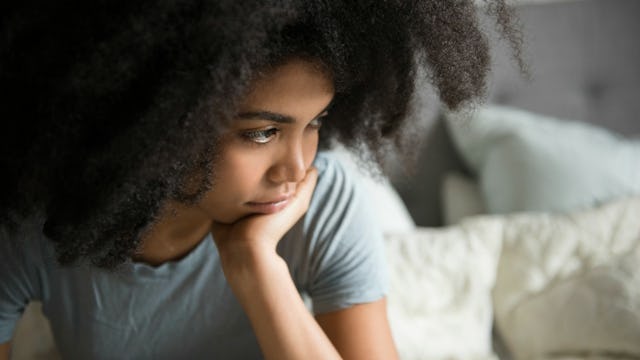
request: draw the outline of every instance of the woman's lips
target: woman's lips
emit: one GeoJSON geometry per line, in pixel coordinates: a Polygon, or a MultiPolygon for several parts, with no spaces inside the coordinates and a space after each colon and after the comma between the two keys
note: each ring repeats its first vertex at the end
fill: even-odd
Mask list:
{"type": "Polygon", "coordinates": [[[287,206],[291,198],[290,196],[286,196],[273,201],[267,202],[249,202],[245,204],[250,207],[253,211],[258,213],[269,214],[277,212],[281,210],[287,206]]]}

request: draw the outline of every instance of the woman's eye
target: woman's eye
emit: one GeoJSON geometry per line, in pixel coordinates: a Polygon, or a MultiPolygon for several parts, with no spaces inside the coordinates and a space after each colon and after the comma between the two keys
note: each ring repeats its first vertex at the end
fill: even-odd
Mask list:
{"type": "Polygon", "coordinates": [[[276,134],[280,131],[276,128],[267,128],[269,129],[256,130],[246,131],[241,135],[247,140],[259,144],[265,144],[271,141],[276,134]]]}

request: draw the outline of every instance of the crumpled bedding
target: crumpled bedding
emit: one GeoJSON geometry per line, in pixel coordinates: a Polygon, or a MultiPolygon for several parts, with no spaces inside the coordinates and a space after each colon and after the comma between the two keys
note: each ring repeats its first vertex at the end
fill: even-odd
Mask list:
{"type": "Polygon", "coordinates": [[[640,357],[640,198],[636,197],[616,201],[600,207],[566,215],[540,214],[523,214],[508,216],[504,220],[502,249],[493,296],[495,316],[499,332],[515,358],[588,357],[640,357]]]}
{"type": "Polygon", "coordinates": [[[411,232],[387,234],[385,240],[390,278],[390,286],[387,300],[390,325],[401,360],[424,359],[496,359],[491,347],[491,330],[493,317],[491,297],[491,290],[494,284],[500,250],[501,220],[487,220],[443,229],[419,228],[411,232]]]}
{"type": "Polygon", "coordinates": [[[457,225],[439,229],[419,228],[412,232],[387,234],[386,243],[390,274],[390,291],[388,297],[388,310],[393,333],[402,359],[491,359],[496,357],[491,348],[491,328],[493,319],[504,344],[513,359],[592,358],[640,358],[640,196],[615,201],[602,206],[568,214],[524,213],[505,215],[487,215],[468,218],[457,225]]]}

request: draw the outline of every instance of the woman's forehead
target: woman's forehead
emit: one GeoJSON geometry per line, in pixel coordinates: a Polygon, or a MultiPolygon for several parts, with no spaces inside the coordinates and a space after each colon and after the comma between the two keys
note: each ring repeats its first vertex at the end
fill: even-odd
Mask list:
{"type": "Polygon", "coordinates": [[[303,60],[294,59],[285,63],[264,74],[250,85],[247,94],[240,103],[239,111],[273,111],[279,108],[294,109],[298,107],[306,107],[324,103],[323,108],[330,102],[334,94],[333,80],[324,71],[320,71],[313,63],[303,60]]]}

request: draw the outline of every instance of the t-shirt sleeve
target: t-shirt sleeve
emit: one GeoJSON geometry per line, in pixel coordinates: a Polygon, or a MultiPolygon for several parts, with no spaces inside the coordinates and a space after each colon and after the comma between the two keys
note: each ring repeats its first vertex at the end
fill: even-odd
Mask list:
{"type": "Polygon", "coordinates": [[[39,268],[35,263],[40,256],[40,250],[35,240],[23,241],[18,241],[8,238],[7,232],[1,231],[0,236],[0,344],[11,340],[15,327],[25,308],[30,300],[41,298],[39,268]]]}
{"type": "Polygon", "coordinates": [[[317,314],[346,308],[356,304],[376,301],[384,297],[387,290],[387,276],[382,234],[375,221],[372,210],[366,195],[358,185],[358,176],[347,172],[332,156],[324,159],[324,168],[318,183],[308,214],[305,218],[305,227],[313,240],[309,252],[309,274],[307,290],[312,300],[314,313],[317,314]]]}

